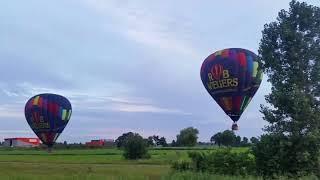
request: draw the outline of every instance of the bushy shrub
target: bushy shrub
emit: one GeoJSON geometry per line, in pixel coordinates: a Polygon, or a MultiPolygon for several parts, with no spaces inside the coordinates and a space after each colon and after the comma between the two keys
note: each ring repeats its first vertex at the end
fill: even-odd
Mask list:
{"type": "Polygon", "coordinates": [[[172,163],[172,168],[177,171],[187,171],[191,170],[191,163],[190,161],[182,160],[178,160],[180,161],[176,161],[172,163]]]}
{"type": "Polygon", "coordinates": [[[255,161],[254,157],[249,151],[241,152],[232,152],[231,149],[227,149],[223,150],[219,150],[213,153],[211,156],[212,163],[214,164],[213,168],[213,172],[217,174],[230,175],[240,175],[244,176],[251,175],[255,174],[256,169],[255,168],[255,161]]]}
{"type": "Polygon", "coordinates": [[[187,165],[187,163],[177,163],[173,165],[173,168],[180,171],[184,168],[188,170],[189,169],[193,171],[202,172],[206,172],[215,174],[228,175],[242,175],[240,176],[255,175],[255,160],[253,155],[249,151],[243,152],[235,152],[231,151],[228,147],[227,149],[220,149],[215,151],[209,152],[189,152],[189,157],[191,158],[191,162],[188,164],[188,168],[185,168],[187,165]]]}
{"type": "Polygon", "coordinates": [[[313,174],[320,176],[319,170],[319,155],[317,147],[318,137],[308,136],[296,138],[282,135],[272,134],[261,136],[261,140],[253,148],[253,153],[256,157],[257,173],[262,176],[270,178],[276,178],[279,176],[287,176],[292,178],[296,178],[313,174]]]}
{"type": "Polygon", "coordinates": [[[192,169],[199,172],[211,172],[212,170],[212,157],[211,155],[213,154],[210,154],[202,152],[189,152],[188,155],[191,158],[192,162],[192,169]]]}
{"type": "Polygon", "coordinates": [[[124,146],[124,154],[123,154],[126,159],[140,159],[142,158],[147,159],[151,157],[149,153],[148,155],[148,150],[147,148],[148,146],[144,139],[138,134],[134,134],[133,136],[128,137],[128,138],[124,146]]]}

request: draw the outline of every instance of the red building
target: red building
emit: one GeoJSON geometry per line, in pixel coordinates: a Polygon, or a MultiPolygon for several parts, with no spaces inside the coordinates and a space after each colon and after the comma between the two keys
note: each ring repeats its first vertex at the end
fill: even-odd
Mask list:
{"type": "Polygon", "coordinates": [[[86,142],[86,146],[91,147],[98,147],[109,146],[113,145],[114,141],[110,139],[111,140],[101,139],[99,140],[91,140],[91,142],[86,142]]]}
{"type": "Polygon", "coordinates": [[[40,145],[40,139],[38,138],[6,138],[3,144],[3,146],[12,147],[36,147],[40,145]]]}

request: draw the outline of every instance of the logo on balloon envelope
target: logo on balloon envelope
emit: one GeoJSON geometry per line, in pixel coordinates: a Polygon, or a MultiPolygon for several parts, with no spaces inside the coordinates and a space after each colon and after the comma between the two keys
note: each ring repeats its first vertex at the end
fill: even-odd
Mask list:
{"type": "Polygon", "coordinates": [[[224,88],[237,87],[238,85],[238,78],[235,78],[231,77],[229,70],[225,69],[224,69],[223,65],[219,64],[217,64],[212,67],[210,72],[208,74],[208,80],[209,78],[208,86],[209,90],[214,90],[224,88]]]}
{"type": "Polygon", "coordinates": [[[216,80],[220,80],[223,72],[223,66],[219,64],[220,65],[216,65],[212,67],[211,72],[211,76],[208,77],[212,79],[212,77],[216,80]]]}

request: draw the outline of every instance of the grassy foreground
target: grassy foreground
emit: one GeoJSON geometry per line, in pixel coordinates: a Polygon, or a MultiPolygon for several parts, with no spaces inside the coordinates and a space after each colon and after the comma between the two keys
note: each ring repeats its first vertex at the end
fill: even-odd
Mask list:
{"type": "MultiPolygon", "coordinates": [[[[170,168],[170,162],[175,160],[188,158],[186,153],[191,150],[177,149],[155,150],[150,150],[151,159],[143,160],[129,161],[122,158],[122,151],[115,149],[76,150],[57,150],[50,154],[41,150],[8,150],[0,149],[0,180],[29,180],[33,179],[60,180],[85,180],[112,179],[116,180],[121,179],[137,180],[144,179],[152,180],[181,179],[231,179],[250,179],[248,178],[219,176],[215,176],[206,174],[182,173],[174,173],[170,168]]],[[[234,149],[237,150],[244,150],[242,149],[234,149]]]]}

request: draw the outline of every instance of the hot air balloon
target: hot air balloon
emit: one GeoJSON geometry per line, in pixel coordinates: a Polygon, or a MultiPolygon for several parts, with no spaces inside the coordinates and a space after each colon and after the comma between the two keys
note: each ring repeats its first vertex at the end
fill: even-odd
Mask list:
{"type": "Polygon", "coordinates": [[[49,153],[51,151],[52,147],[59,136],[61,134],[68,123],[71,117],[72,112],[72,108],[70,102],[64,97],[60,95],[54,94],[39,94],[29,99],[25,106],[25,117],[29,125],[33,131],[39,138],[43,144],[47,145],[49,153]]]}
{"type": "Polygon", "coordinates": [[[237,122],[257,91],[261,83],[263,75],[259,59],[256,54],[248,50],[240,48],[229,48],[227,49],[221,50],[214,53],[207,57],[204,61],[201,68],[201,79],[206,89],[211,96],[223,110],[233,121],[232,130],[238,130],[237,122]]]}

